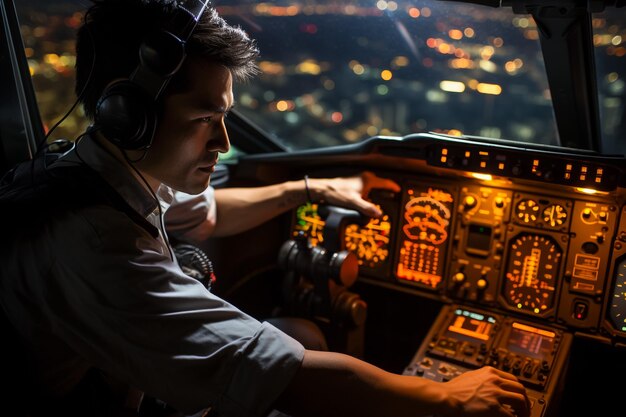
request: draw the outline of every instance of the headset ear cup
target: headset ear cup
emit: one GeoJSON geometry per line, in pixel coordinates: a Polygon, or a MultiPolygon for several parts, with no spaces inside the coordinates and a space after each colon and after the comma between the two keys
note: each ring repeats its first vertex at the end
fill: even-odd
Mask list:
{"type": "Polygon", "coordinates": [[[100,129],[105,137],[121,149],[130,150],[146,149],[151,146],[156,127],[157,119],[156,103],[139,86],[126,79],[125,81],[115,82],[106,89],[98,101],[95,114],[95,127],[100,129]]]}

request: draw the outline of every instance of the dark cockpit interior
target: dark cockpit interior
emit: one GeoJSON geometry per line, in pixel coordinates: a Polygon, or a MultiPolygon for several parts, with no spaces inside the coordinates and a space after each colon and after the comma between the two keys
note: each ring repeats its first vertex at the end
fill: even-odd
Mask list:
{"type": "MultiPolygon", "coordinates": [[[[526,387],[532,402],[532,417],[620,413],[626,365],[626,157],[626,2],[615,0],[377,1],[346,2],[314,1],[214,1],[220,13],[259,40],[262,75],[244,86],[236,86],[237,106],[227,120],[233,149],[221,162],[210,183],[215,187],[259,186],[290,180],[347,176],[369,171],[400,184],[401,192],[373,188],[368,197],[384,214],[376,220],[352,211],[314,201],[238,236],[212,239],[202,248],[211,259],[217,278],[212,291],[260,319],[284,315],[304,317],[315,321],[325,333],[330,348],[362,358],[392,372],[444,381],[487,364],[514,374],[526,387]]],[[[73,80],[71,46],[67,45],[85,7],[81,1],[54,2],[2,0],[0,154],[3,171],[33,154],[52,125],[70,108],[75,98],[63,96],[73,80]]],[[[87,124],[78,110],[49,139],[74,139],[87,124]]]]}

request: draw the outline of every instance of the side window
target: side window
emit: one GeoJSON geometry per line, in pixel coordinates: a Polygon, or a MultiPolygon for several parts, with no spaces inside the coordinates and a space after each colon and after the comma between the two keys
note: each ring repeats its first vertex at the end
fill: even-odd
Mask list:
{"type": "MultiPolygon", "coordinates": [[[[32,0],[22,0],[15,2],[26,55],[44,128],[46,132],[66,114],[77,100],[74,91],[75,73],[75,34],[82,21],[82,15],[85,10],[85,2],[74,0],[55,2],[32,0]]],[[[62,138],[73,140],[87,127],[88,122],[80,106],[77,106],[62,124],[54,131],[53,139],[62,138]]]]}
{"type": "Polygon", "coordinates": [[[623,7],[616,9],[608,9],[602,13],[594,15],[592,23],[594,32],[593,40],[597,71],[596,71],[599,96],[599,107],[601,119],[601,127],[603,138],[603,153],[624,154],[624,138],[626,134],[626,30],[624,26],[626,11],[623,7]]]}

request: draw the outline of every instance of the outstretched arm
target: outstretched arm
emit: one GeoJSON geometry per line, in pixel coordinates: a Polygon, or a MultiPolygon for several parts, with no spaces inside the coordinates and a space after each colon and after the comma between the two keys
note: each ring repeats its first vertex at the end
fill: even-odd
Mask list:
{"type": "MultiPolygon", "coordinates": [[[[304,180],[298,180],[262,187],[217,189],[215,193],[217,208],[216,223],[213,236],[226,236],[242,232],[254,227],[307,201],[307,194],[304,180]]],[[[308,178],[308,186],[311,197],[314,202],[324,201],[329,204],[358,210],[367,216],[377,217],[381,214],[375,205],[365,200],[370,190],[376,188],[385,188],[399,193],[400,187],[396,183],[388,179],[381,178],[370,172],[365,172],[359,176],[327,179],[313,178],[308,178]]]]}
{"type": "Polygon", "coordinates": [[[441,383],[418,377],[393,374],[350,356],[329,352],[306,351],[301,368],[275,405],[277,409],[297,417],[342,417],[346,416],[373,417],[412,417],[434,415],[441,417],[514,417],[513,410],[518,417],[527,417],[529,413],[528,400],[523,386],[514,376],[491,367],[486,367],[463,374],[446,383],[441,383]]]}

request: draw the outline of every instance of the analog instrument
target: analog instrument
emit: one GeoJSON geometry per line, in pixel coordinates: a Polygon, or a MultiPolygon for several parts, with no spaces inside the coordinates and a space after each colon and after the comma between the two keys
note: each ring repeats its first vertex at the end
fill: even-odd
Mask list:
{"type": "Polygon", "coordinates": [[[345,230],[344,236],[345,248],[355,253],[359,260],[359,264],[367,266],[371,268],[375,267],[386,260],[389,254],[388,244],[389,246],[391,224],[388,215],[384,214],[382,218],[378,219],[371,219],[369,223],[364,227],[354,224],[348,225],[345,230]]]}
{"type": "Polygon", "coordinates": [[[451,206],[454,200],[451,194],[444,190],[432,188],[425,190],[413,188],[407,190],[408,198],[404,206],[404,223],[402,229],[403,234],[399,249],[399,257],[396,267],[396,278],[416,282],[431,288],[435,288],[440,284],[445,263],[445,252],[448,239],[451,216],[451,206]]]}
{"type": "Polygon", "coordinates": [[[412,240],[424,241],[436,245],[443,243],[447,238],[448,235],[447,228],[450,222],[451,212],[442,202],[430,197],[417,197],[412,199],[406,204],[405,211],[405,218],[407,222],[403,229],[406,236],[412,240]]]}
{"type": "Polygon", "coordinates": [[[316,246],[323,242],[323,231],[325,224],[325,222],[318,213],[318,204],[307,203],[297,208],[296,214],[296,221],[293,233],[294,236],[298,236],[299,232],[303,232],[308,238],[310,246],[316,246]]]}
{"type": "Polygon", "coordinates": [[[526,199],[519,201],[515,209],[515,212],[518,219],[524,223],[530,223],[536,221],[538,217],[540,208],[537,202],[531,199],[526,199]]]}
{"type": "Polygon", "coordinates": [[[623,332],[626,332],[626,258],[623,257],[615,269],[616,276],[612,296],[609,301],[610,303],[609,316],[612,323],[616,330],[623,332]]]}
{"type": "Polygon", "coordinates": [[[515,308],[537,314],[543,313],[553,307],[555,300],[556,281],[562,256],[562,251],[552,238],[545,235],[522,233],[516,237],[510,242],[509,257],[502,294],[507,303],[515,308]]]}
{"type": "Polygon", "coordinates": [[[543,211],[542,216],[544,222],[552,227],[556,227],[560,226],[564,224],[568,216],[566,209],[562,206],[558,204],[553,204],[546,207],[543,211]]]}

